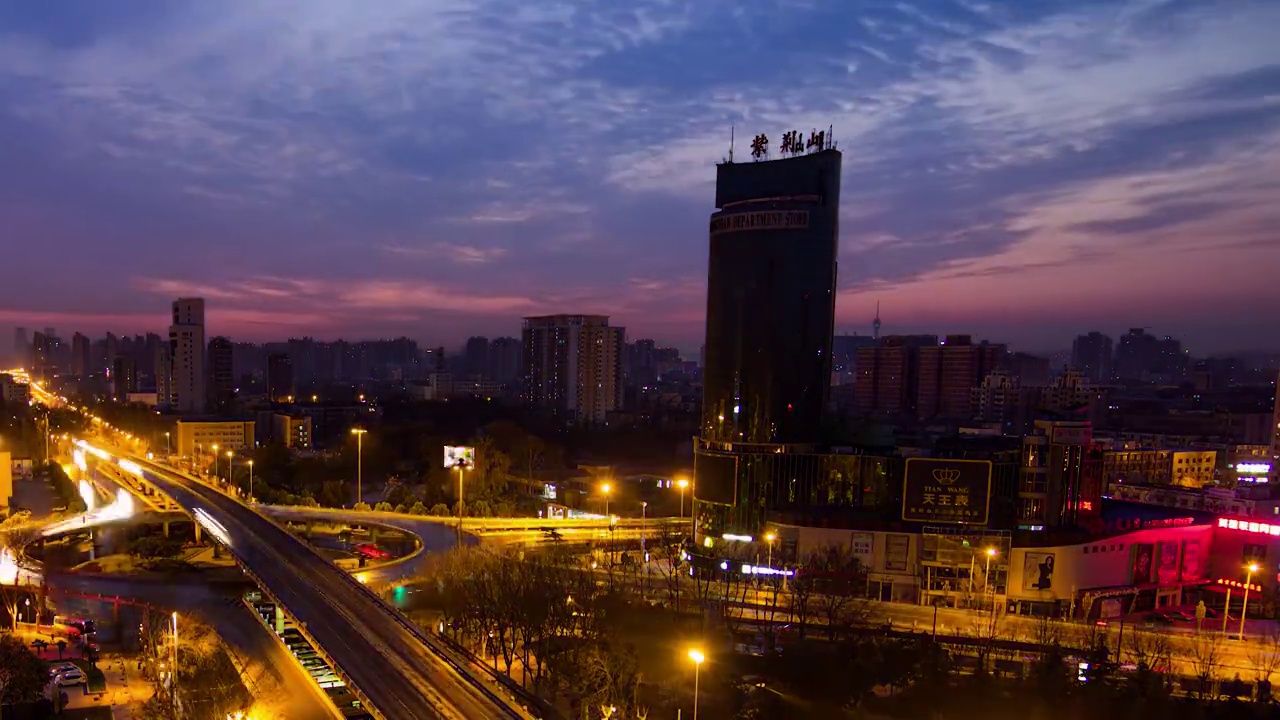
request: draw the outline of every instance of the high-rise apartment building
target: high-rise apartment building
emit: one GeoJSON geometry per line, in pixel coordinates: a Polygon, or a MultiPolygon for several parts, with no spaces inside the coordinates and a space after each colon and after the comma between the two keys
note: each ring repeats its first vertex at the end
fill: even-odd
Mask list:
{"type": "Polygon", "coordinates": [[[121,355],[115,358],[112,368],[111,377],[112,393],[116,402],[127,402],[129,394],[138,391],[136,364],[132,357],[121,355]]]}
{"type": "Polygon", "coordinates": [[[71,374],[78,377],[85,377],[98,370],[92,367],[91,358],[91,344],[88,337],[76,331],[73,335],[71,343],[71,374]]]}
{"type": "Polygon", "coordinates": [[[207,397],[206,392],[205,353],[204,300],[199,298],[181,298],[172,303],[172,323],[169,329],[169,407],[180,413],[199,414],[205,411],[207,397]]]}
{"type": "Polygon", "coordinates": [[[295,394],[293,366],[290,356],[285,353],[275,353],[268,356],[267,361],[267,380],[268,400],[273,403],[283,403],[292,402],[295,394]]]}
{"type": "Polygon", "coordinates": [[[536,406],[546,408],[582,422],[604,423],[607,413],[621,408],[623,395],[622,368],[625,340],[624,328],[609,325],[607,315],[553,315],[525,318],[523,324],[524,390],[527,401],[536,406]]]}
{"type": "Polygon", "coordinates": [[[917,416],[923,418],[970,419],[974,414],[972,389],[981,386],[985,377],[999,368],[1006,353],[1006,347],[1001,344],[973,344],[968,335],[949,335],[940,345],[920,348],[916,405],[917,416]]]}
{"type": "Polygon", "coordinates": [[[234,400],[235,388],[233,365],[233,345],[228,338],[219,336],[211,339],[208,344],[207,358],[209,371],[208,381],[209,403],[208,407],[213,413],[224,414],[230,411],[234,400]]]}
{"type": "Polygon", "coordinates": [[[487,338],[480,336],[473,336],[467,340],[464,349],[464,368],[466,376],[489,377],[489,351],[490,345],[487,338]]]}
{"type": "Polygon", "coordinates": [[[1072,365],[1077,368],[1091,381],[1095,383],[1102,383],[1109,382],[1112,378],[1112,369],[1113,343],[1110,337],[1098,331],[1093,331],[1085,335],[1077,336],[1073,343],[1071,361],[1072,365]]]}
{"type": "Polygon", "coordinates": [[[492,379],[507,386],[514,386],[520,377],[521,369],[521,341],[512,337],[500,337],[492,340],[489,347],[489,371],[492,379]]]}

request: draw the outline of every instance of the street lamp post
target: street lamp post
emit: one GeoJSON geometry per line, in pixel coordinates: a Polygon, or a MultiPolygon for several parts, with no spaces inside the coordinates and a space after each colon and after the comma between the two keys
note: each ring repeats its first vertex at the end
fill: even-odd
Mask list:
{"type": "MultiPolygon", "coordinates": [[[[996,548],[987,548],[985,552],[986,556],[986,563],[984,571],[984,580],[983,584],[984,594],[984,598],[989,594],[988,589],[990,588],[989,575],[991,559],[997,554],[996,548]]],[[[992,605],[992,614],[994,615],[995,606],[994,601],[994,592],[991,593],[992,605]]]]}
{"type": "Polygon", "coordinates": [[[228,477],[227,481],[229,490],[233,487],[234,477],[234,469],[233,464],[234,450],[228,450],[226,454],[228,458],[228,477]]]}
{"type": "Polygon", "coordinates": [[[247,463],[249,472],[248,477],[248,488],[247,493],[248,501],[251,505],[253,502],[253,472],[254,462],[251,458],[247,463]]]}
{"type": "Polygon", "coordinates": [[[367,429],[359,428],[352,428],[350,432],[357,437],[357,494],[356,503],[362,502],[362,442],[363,436],[367,433],[367,429]]]}
{"type": "Polygon", "coordinates": [[[1261,568],[1257,563],[1252,563],[1247,566],[1248,572],[1243,599],[1242,610],[1240,624],[1239,639],[1243,642],[1245,633],[1245,622],[1247,615],[1247,606],[1249,595],[1249,591],[1253,575],[1261,568]]]}
{"type": "Polygon", "coordinates": [[[695,682],[694,693],[693,720],[697,720],[698,708],[698,696],[700,667],[705,658],[703,652],[698,649],[690,649],[687,656],[695,663],[695,682]]]}
{"type": "Polygon", "coordinates": [[[649,567],[648,556],[646,546],[647,501],[641,501],[642,511],[642,523],[640,543],[642,552],[641,556],[645,569],[645,590],[647,590],[649,567]]]}
{"type": "Polygon", "coordinates": [[[175,610],[171,615],[172,619],[172,655],[170,687],[171,694],[176,694],[176,683],[178,666],[177,663],[178,639],[178,615],[175,610]]]}
{"type": "Polygon", "coordinates": [[[214,462],[213,475],[215,479],[217,477],[218,463],[218,453],[219,447],[216,443],[211,446],[214,462]]]}
{"type": "Polygon", "coordinates": [[[676,483],[680,494],[680,519],[683,519],[684,515],[684,493],[689,484],[688,480],[684,478],[679,478],[676,483]]]}
{"type": "Polygon", "coordinates": [[[164,435],[166,439],[166,456],[171,455],[170,436],[170,432],[166,431],[164,435]]]}
{"type": "Polygon", "coordinates": [[[609,510],[609,497],[612,489],[610,483],[603,483],[601,486],[601,492],[603,493],[605,501],[605,516],[607,519],[610,515],[609,510]]]}
{"type": "Polygon", "coordinates": [[[767,566],[772,570],[772,558],[773,544],[776,539],[776,533],[772,531],[768,531],[764,536],[768,546],[768,555],[767,566]]]}
{"type": "Polygon", "coordinates": [[[467,461],[459,457],[456,466],[458,469],[458,547],[462,547],[462,517],[467,508],[462,495],[463,491],[462,474],[467,471],[467,461]]]}

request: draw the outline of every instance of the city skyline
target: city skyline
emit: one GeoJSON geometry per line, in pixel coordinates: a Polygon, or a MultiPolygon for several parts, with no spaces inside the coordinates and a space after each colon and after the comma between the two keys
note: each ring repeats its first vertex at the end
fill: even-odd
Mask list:
{"type": "Polygon", "coordinates": [[[1280,21],[1280,8],[1264,3],[929,4],[849,11],[832,4],[798,10],[706,4],[678,11],[648,2],[614,14],[570,4],[532,7],[483,2],[466,12],[440,13],[420,3],[390,2],[356,12],[334,3],[253,5],[210,14],[201,7],[128,2],[0,9],[0,131],[12,139],[0,177],[0,223],[17,238],[0,273],[0,325],[116,333],[162,332],[171,298],[192,295],[209,301],[208,333],[241,341],[406,335],[430,345],[459,346],[468,335],[515,336],[522,316],[564,312],[607,314],[632,337],[653,337],[691,353],[701,343],[706,297],[706,229],[717,162],[727,155],[733,127],[738,162],[749,162],[750,137],[766,132],[776,153],[783,131],[833,126],[845,163],[836,330],[869,334],[877,300],[886,333],[957,332],[1037,352],[1067,348],[1075,335],[1097,329],[1118,338],[1130,325],[1181,338],[1193,355],[1276,348],[1280,321],[1260,311],[1280,303],[1270,269],[1280,265],[1280,246],[1272,235],[1280,210],[1265,203],[1280,183],[1280,125],[1274,111],[1280,57],[1268,30],[1280,21]],[[500,42],[518,44],[520,57],[486,50],[500,42]]]}

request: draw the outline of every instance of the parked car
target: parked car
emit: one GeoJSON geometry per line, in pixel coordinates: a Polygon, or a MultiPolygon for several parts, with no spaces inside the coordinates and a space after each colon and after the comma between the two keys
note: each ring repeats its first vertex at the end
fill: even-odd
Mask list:
{"type": "Polygon", "coordinates": [[[1147,615],[1146,622],[1154,624],[1169,625],[1173,625],[1175,621],[1168,613],[1160,612],[1152,612],[1147,615]]]}
{"type": "Polygon", "coordinates": [[[69,662],[64,662],[60,663],[54,664],[49,667],[49,672],[50,678],[69,671],[78,671],[77,666],[69,662]]]}
{"type": "Polygon", "coordinates": [[[55,682],[60,687],[65,687],[78,685],[87,683],[87,679],[83,672],[77,668],[62,672],[55,676],[55,682]]]}
{"type": "Polygon", "coordinates": [[[1196,619],[1194,614],[1179,610],[1175,610],[1165,613],[1174,620],[1188,622],[1194,622],[1196,619]]]}

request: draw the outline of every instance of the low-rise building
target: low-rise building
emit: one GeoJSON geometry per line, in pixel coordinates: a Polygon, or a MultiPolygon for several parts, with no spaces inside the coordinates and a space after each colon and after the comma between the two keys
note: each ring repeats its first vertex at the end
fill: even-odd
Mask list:
{"type": "Polygon", "coordinates": [[[234,420],[181,420],[177,422],[176,433],[177,439],[176,448],[178,454],[184,456],[193,456],[199,453],[208,453],[213,446],[217,445],[220,452],[228,450],[239,451],[254,447],[254,422],[234,420]]]}
{"type": "Polygon", "coordinates": [[[290,449],[301,450],[311,449],[313,445],[311,417],[304,415],[292,415],[284,413],[275,413],[272,417],[272,439],[280,442],[290,449]]]}

